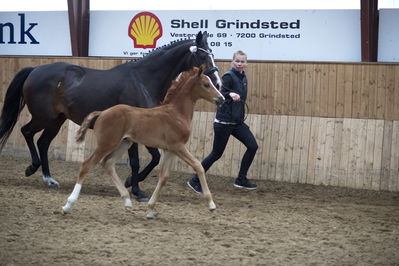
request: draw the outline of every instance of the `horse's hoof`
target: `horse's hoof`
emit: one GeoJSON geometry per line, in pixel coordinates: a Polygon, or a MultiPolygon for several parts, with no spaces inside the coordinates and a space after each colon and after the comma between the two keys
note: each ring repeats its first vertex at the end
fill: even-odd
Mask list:
{"type": "Polygon", "coordinates": [[[52,183],[47,186],[50,188],[59,189],[60,185],[59,187],[59,184],[56,184],[52,183]]]}
{"type": "Polygon", "coordinates": [[[37,171],[38,167],[31,165],[27,167],[25,171],[25,176],[27,177],[32,175],[37,171]]]}
{"type": "Polygon", "coordinates": [[[47,185],[49,188],[53,188],[58,189],[60,186],[59,182],[54,179],[51,177],[49,177],[43,176],[43,180],[47,185]]]}
{"type": "Polygon", "coordinates": [[[131,176],[130,176],[128,177],[127,177],[125,181],[124,186],[127,188],[131,187],[131,176]]]}
{"type": "Polygon", "coordinates": [[[141,191],[137,191],[139,192],[134,192],[132,193],[135,197],[138,202],[148,202],[149,200],[149,198],[141,191]]]}
{"type": "Polygon", "coordinates": [[[51,188],[58,189],[60,188],[60,184],[56,181],[55,180],[53,181],[48,182],[48,187],[51,188]]]}

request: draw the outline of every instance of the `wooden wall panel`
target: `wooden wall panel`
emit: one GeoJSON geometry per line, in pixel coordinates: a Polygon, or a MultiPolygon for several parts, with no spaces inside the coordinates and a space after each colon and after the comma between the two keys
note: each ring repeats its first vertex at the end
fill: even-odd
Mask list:
{"type": "MultiPolygon", "coordinates": [[[[255,114],[270,115],[274,114],[302,116],[354,118],[399,120],[399,94],[398,90],[399,82],[399,64],[357,63],[304,63],[250,62],[248,67],[249,93],[248,101],[250,113],[255,114]]],[[[3,100],[5,91],[10,81],[17,71],[26,66],[32,66],[60,61],[65,61],[99,69],[108,69],[125,61],[121,59],[71,58],[16,57],[4,57],[0,58],[0,69],[1,101],[3,100]]],[[[203,101],[197,105],[196,111],[214,111],[215,107],[209,103],[203,101]]],[[[218,62],[221,74],[230,68],[230,62],[218,62]]]]}
{"type": "MultiPolygon", "coordinates": [[[[318,185],[328,185],[364,189],[398,191],[399,175],[398,171],[399,163],[399,121],[386,121],[382,120],[329,118],[270,115],[250,115],[247,121],[253,132],[259,144],[259,149],[249,172],[249,177],[255,179],[263,179],[296,183],[306,183],[318,185]]],[[[236,177],[241,159],[246,148],[233,138],[231,138],[223,156],[210,170],[208,174],[236,177]]],[[[194,146],[193,142],[206,136],[190,139],[190,147],[194,146]]],[[[212,125],[214,119],[208,119],[207,124],[212,125]]],[[[204,145],[211,148],[212,140],[204,145]]],[[[204,157],[197,157],[200,161],[204,157]]],[[[189,168],[187,172],[193,172],[189,168]]]]}

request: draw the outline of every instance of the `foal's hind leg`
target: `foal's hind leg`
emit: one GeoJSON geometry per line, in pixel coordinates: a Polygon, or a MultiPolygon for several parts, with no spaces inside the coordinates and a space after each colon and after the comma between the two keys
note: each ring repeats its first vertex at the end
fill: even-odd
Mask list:
{"type": "Polygon", "coordinates": [[[48,149],[51,142],[55,137],[58,133],[62,125],[66,119],[64,116],[59,116],[56,120],[52,121],[46,128],[38,140],[38,147],[41,161],[43,177],[43,182],[47,183],[48,187],[55,188],[59,188],[59,182],[52,178],[49,168],[48,157],[48,149]]]}
{"type": "Polygon", "coordinates": [[[131,142],[127,141],[128,140],[123,140],[119,147],[109,155],[104,158],[102,162],[102,165],[108,174],[111,175],[113,181],[121,196],[124,200],[125,204],[125,207],[130,207],[133,205],[132,204],[128,190],[125,188],[122,182],[116,172],[115,168],[115,164],[122,156],[130,146],[131,142]]]}
{"type": "Polygon", "coordinates": [[[165,186],[170,173],[170,170],[175,157],[175,155],[169,152],[165,151],[164,152],[162,158],[161,166],[160,169],[158,182],[156,187],[154,191],[148,204],[148,209],[147,218],[151,219],[155,218],[155,204],[158,200],[160,193],[161,189],[165,186]]]}
{"type": "Polygon", "coordinates": [[[83,182],[85,177],[89,170],[93,168],[104,156],[105,152],[104,151],[100,151],[96,149],[82,164],[80,168],[78,177],[72,193],[70,195],[67,200],[67,202],[62,208],[64,213],[68,213],[72,210],[71,209],[77,200],[79,196],[82,185],[83,182]]]}

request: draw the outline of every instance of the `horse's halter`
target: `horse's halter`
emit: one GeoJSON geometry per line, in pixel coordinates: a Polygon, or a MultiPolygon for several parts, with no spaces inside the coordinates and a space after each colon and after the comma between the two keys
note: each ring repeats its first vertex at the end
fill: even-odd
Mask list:
{"type": "Polygon", "coordinates": [[[215,72],[216,72],[217,82],[220,87],[221,83],[218,73],[219,69],[218,68],[215,64],[214,62],[213,55],[209,50],[207,50],[198,47],[194,45],[189,47],[189,49],[192,54],[196,53],[199,51],[201,51],[207,54],[211,60],[212,66],[211,68],[204,71],[204,74],[209,76],[211,74],[215,72]]]}

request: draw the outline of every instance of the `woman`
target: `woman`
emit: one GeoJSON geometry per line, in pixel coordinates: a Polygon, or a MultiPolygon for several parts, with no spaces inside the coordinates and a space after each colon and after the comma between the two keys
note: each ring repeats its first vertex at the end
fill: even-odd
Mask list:
{"type": "MultiPolygon", "coordinates": [[[[235,187],[251,190],[257,189],[257,185],[250,182],[247,178],[247,173],[256,153],[258,146],[255,138],[249,128],[244,122],[245,116],[245,103],[247,96],[247,79],[244,70],[247,65],[247,55],[240,50],[234,53],[232,63],[232,69],[224,74],[222,78],[222,88],[221,92],[226,100],[224,104],[217,109],[216,116],[214,123],[214,135],[213,148],[211,152],[201,163],[206,171],[221,157],[225,149],[231,135],[245,145],[247,149],[242,159],[239,172],[234,184],[235,187]]],[[[198,178],[195,174],[187,183],[189,187],[198,193],[202,193],[202,189],[198,178]]]]}

